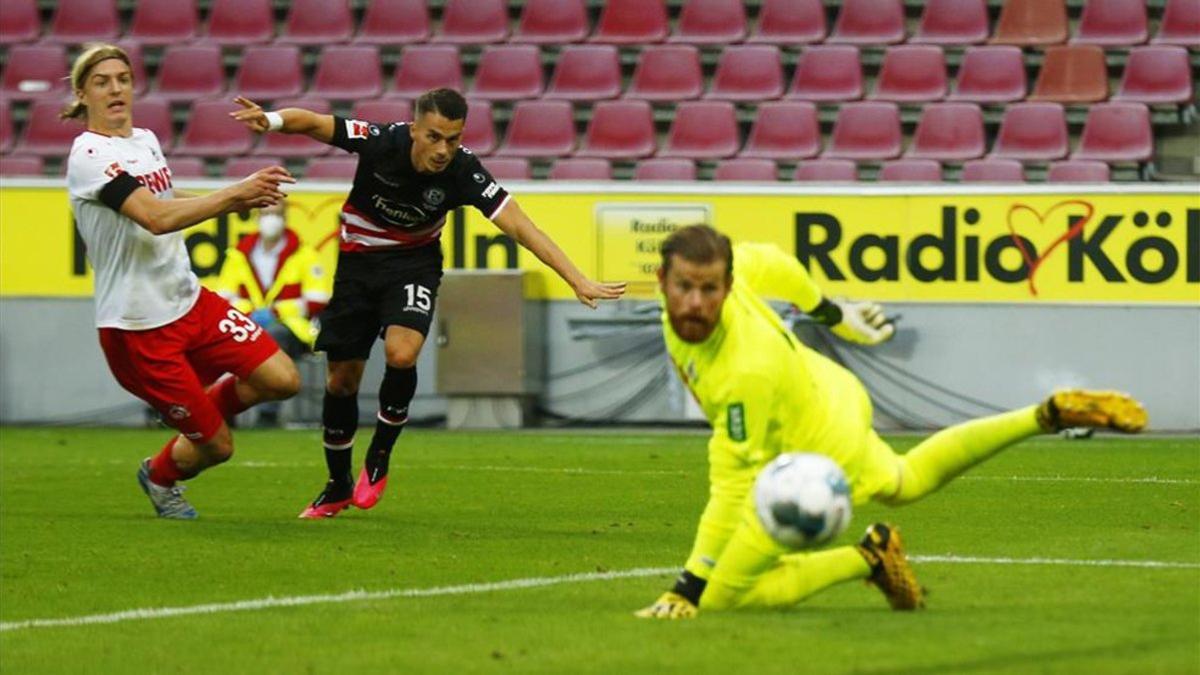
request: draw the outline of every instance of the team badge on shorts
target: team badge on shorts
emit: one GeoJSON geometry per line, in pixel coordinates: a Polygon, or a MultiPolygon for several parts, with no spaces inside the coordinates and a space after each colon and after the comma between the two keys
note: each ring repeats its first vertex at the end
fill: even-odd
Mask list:
{"type": "Polygon", "coordinates": [[[173,404],[168,410],[168,416],[175,420],[182,420],[190,417],[190,411],[186,406],[179,404],[173,404]]]}

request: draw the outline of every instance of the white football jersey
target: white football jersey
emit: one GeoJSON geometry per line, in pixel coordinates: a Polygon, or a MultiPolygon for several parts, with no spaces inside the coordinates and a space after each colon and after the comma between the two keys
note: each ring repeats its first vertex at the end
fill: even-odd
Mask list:
{"type": "Polygon", "coordinates": [[[76,225],[86,245],[87,256],[95,272],[96,323],[98,327],[144,330],[165,325],[181,317],[191,309],[199,295],[199,282],[192,270],[181,231],[156,236],[101,201],[99,192],[112,180],[124,171],[162,200],[173,196],[171,175],[155,133],[146,129],[134,128],[130,137],[109,136],[87,131],[75,138],[68,160],[67,179],[70,199],[76,225]]]}

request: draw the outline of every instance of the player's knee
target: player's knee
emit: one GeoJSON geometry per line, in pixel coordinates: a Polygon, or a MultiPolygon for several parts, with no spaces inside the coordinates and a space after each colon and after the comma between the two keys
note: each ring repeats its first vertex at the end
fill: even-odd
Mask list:
{"type": "Polygon", "coordinates": [[[342,398],[356,395],[358,392],[358,380],[338,374],[331,374],[327,377],[326,384],[326,389],[328,393],[336,397],[342,398]]]}
{"type": "Polygon", "coordinates": [[[204,457],[204,462],[207,466],[211,466],[223,463],[227,461],[232,457],[234,450],[232,438],[226,427],[219,433],[207,442],[197,445],[197,448],[204,457]]]}
{"type": "Polygon", "coordinates": [[[395,347],[391,347],[386,350],[386,358],[387,366],[392,368],[403,369],[414,367],[416,365],[420,352],[419,348],[413,348],[409,345],[402,345],[395,347]]]}
{"type": "Polygon", "coordinates": [[[270,383],[270,392],[272,399],[284,399],[289,398],[295,395],[299,392],[301,385],[301,380],[299,372],[294,362],[289,359],[285,366],[281,367],[272,379],[270,383]]]}

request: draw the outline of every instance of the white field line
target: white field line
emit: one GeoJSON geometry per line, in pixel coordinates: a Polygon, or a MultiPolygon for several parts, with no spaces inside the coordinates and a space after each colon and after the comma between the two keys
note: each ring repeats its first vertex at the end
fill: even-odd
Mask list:
{"type": "Polygon", "coordinates": [[[1163,478],[1154,476],[1142,477],[1083,477],[1061,476],[974,476],[969,475],[956,478],[955,480],[1019,482],[1083,482],[1106,483],[1133,483],[1156,484],[1200,484],[1200,479],[1181,479],[1163,478]]]}
{"type": "MultiPolygon", "coordinates": [[[[40,628],[70,627],[197,615],[259,610],[270,608],[385,600],[397,598],[410,598],[476,594],[586,582],[668,575],[676,572],[679,567],[659,567],[600,572],[571,574],[555,577],[535,577],[492,582],[425,588],[391,589],[379,591],[357,590],[334,594],[258,598],[231,602],[172,607],[144,608],[72,617],[32,619],[0,623],[0,632],[40,628]]],[[[1163,569],[1200,569],[1200,563],[1146,560],[1108,560],[956,556],[958,555],[914,555],[909,558],[916,563],[943,564],[1010,565],[1039,565],[1163,569]]]]}

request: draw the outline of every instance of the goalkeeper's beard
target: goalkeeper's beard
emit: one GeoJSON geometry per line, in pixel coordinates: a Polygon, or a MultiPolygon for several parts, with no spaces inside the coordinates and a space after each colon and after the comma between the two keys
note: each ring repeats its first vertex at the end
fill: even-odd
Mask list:
{"type": "Polygon", "coordinates": [[[698,315],[685,315],[683,316],[671,316],[670,321],[673,329],[677,336],[685,342],[698,343],[705,341],[711,334],[715,326],[715,321],[710,321],[698,315]]]}

